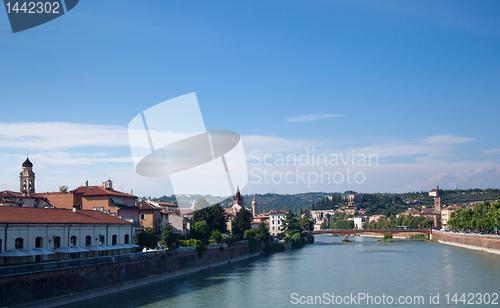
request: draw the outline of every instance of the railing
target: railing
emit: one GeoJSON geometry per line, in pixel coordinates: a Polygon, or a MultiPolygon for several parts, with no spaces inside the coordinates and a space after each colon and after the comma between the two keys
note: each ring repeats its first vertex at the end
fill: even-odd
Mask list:
{"type": "Polygon", "coordinates": [[[491,239],[500,240],[500,235],[485,235],[469,233],[451,232],[444,231],[438,230],[433,230],[433,233],[440,233],[446,235],[463,236],[476,238],[491,239]]]}
{"type": "MultiPolygon", "coordinates": [[[[141,252],[108,256],[87,258],[71,260],[67,260],[47,262],[0,267],[0,277],[27,273],[49,271],[59,269],[70,268],[94,265],[137,260],[157,257],[162,256],[170,256],[197,252],[197,248],[193,246],[174,249],[176,250],[158,250],[146,252],[141,252]]],[[[207,246],[207,250],[218,249],[221,247],[227,247],[227,244],[212,244],[207,246]]],[[[232,247],[248,245],[248,240],[235,242],[232,247]]]]}

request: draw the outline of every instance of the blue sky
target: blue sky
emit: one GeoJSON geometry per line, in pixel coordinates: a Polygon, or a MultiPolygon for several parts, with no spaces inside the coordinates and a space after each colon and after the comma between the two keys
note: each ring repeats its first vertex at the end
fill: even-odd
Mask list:
{"type": "MultiPolygon", "coordinates": [[[[158,1],[136,2],[83,0],[69,13],[44,25],[15,34],[11,33],[6,13],[0,9],[0,101],[2,108],[0,123],[0,180],[4,187],[16,191],[20,165],[28,152],[35,166],[38,191],[53,191],[63,184],[73,188],[88,180],[95,185],[111,177],[119,189],[154,196],[173,193],[167,180],[144,178],[134,174],[126,129],[131,119],[144,110],[163,101],[192,92],[196,93],[207,129],[226,129],[238,132],[242,137],[251,173],[261,175],[265,167],[270,172],[321,172],[314,166],[270,166],[256,165],[254,156],[270,155],[274,163],[280,155],[306,153],[308,149],[329,155],[375,154],[380,158],[377,166],[358,166],[350,170],[366,175],[363,183],[307,183],[259,182],[254,175],[242,192],[249,193],[323,191],[397,192],[432,189],[437,183],[446,188],[500,187],[500,140],[497,127],[500,113],[500,3],[496,1],[225,1],[158,1]]],[[[346,166],[336,166],[328,171],[345,173],[346,166]]]]}

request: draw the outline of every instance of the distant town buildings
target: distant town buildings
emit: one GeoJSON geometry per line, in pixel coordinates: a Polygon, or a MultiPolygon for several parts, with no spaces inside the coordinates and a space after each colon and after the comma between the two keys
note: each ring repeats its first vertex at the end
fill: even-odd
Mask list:
{"type": "Polygon", "coordinates": [[[380,220],[381,219],[386,219],[387,221],[387,216],[385,215],[373,215],[369,217],[369,222],[376,222],[380,220]]]}
{"type": "Polygon", "coordinates": [[[366,216],[362,216],[360,217],[354,217],[353,222],[354,220],[354,229],[363,229],[363,223],[369,218],[366,216]]]}

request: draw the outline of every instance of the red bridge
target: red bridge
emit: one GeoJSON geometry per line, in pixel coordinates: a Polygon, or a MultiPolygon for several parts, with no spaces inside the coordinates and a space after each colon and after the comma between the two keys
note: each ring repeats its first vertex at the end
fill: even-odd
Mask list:
{"type": "Polygon", "coordinates": [[[398,234],[402,235],[409,234],[407,235],[417,234],[421,234],[428,235],[432,234],[432,229],[334,229],[336,230],[330,229],[323,230],[309,231],[303,233],[310,235],[327,234],[342,235],[367,234],[379,234],[392,233],[393,235],[398,234]]]}

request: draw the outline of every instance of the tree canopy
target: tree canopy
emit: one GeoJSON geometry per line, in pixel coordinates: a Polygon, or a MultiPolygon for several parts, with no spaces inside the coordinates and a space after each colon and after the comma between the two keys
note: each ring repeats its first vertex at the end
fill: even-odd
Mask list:
{"type": "Polygon", "coordinates": [[[282,221],[281,230],[284,234],[289,235],[291,235],[298,232],[302,232],[303,230],[300,225],[297,218],[297,215],[290,209],[286,214],[284,220],[282,221]]]}
{"type": "Polygon", "coordinates": [[[448,221],[449,228],[468,231],[473,231],[492,232],[495,227],[500,228],[500,202],[496,201],[491,205],[487,202],[477,203],[473,208],[459,209],[455,210],[451,215],[451,217],[448,221]]]}
{"type": "Polygon", "coordinates": [[[142,248],[146,247],[151,249],[156,247],[160,239],[159,238],[155,233],[154,229],[152,228],[146,227],[145,230],[138,232],[135,237],[136,239],[136,244],[140,246],[142,248]]]}
{"type": "Polygon", "coordinates": [[[244,232],[249,229],[251,229],[251,224],[252,214],[243,206],[242,205],[239,211],[238,211],[232,224],[232,233],[235,235],[239,235],[243,236],[244,232]]]}
{"type": "Polygon", "coordinates": [[[227,226],[227,221],[224,208],[222,208],[219,204],[215,204],[215,205],[201,209],[195,212],[194,213],[192,218],[193,224],[201,221],[205,221],[210,229],[210,233],[216,230],[222,233],[228,233],[227,226]]]}
{"type": "Polygon", "coordinates": [[[162,237],[160,241],[160,245],[164,245],[165,246],[169,249],[173,249],[178,247],[178,234],[174,233],[173,227],[169,224],[167,224],[164,228],[162,232],[162,237]]]}

